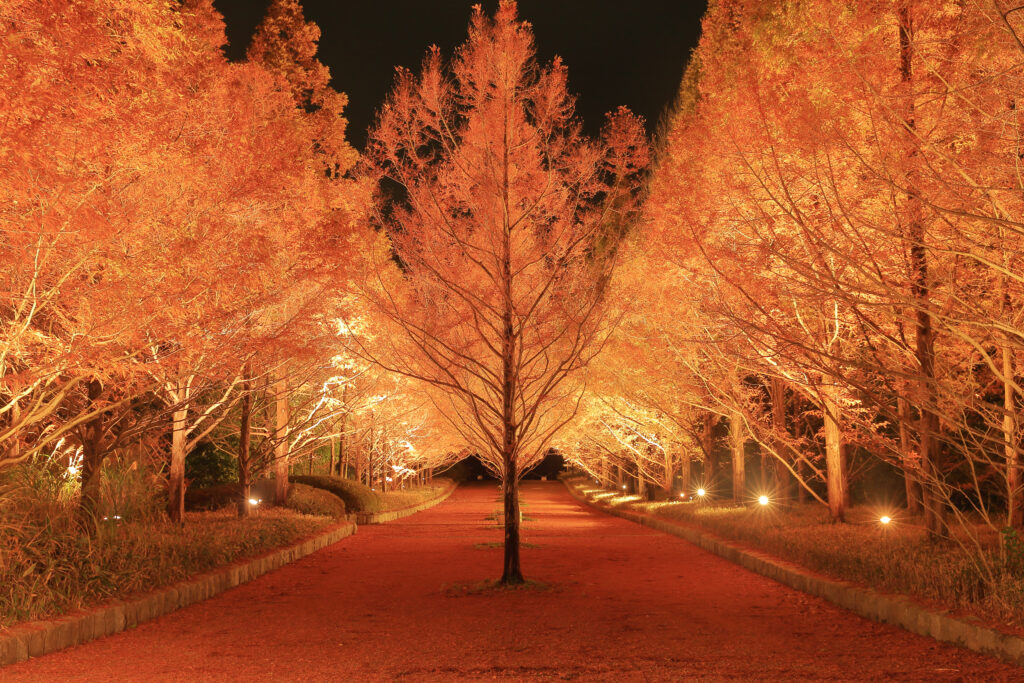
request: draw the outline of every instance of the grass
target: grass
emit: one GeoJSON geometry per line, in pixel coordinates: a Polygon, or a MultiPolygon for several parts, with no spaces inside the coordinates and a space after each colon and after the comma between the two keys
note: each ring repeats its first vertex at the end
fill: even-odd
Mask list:
{"type": "Polygon", "coordinates": [[[973,549],[966,543],[931,541],[925,531],[913,521],[891,513],[895,520],[885,527],[879,523],[879,511],[865,507],[852,507],[844,524],[833,523],[823,505],[770,506],[766,508],[681,502],[641,502],[637,498],[593,491],[594,487],[584,484],[581,488],[609,505],[652,514],[694,526],[834,578],[860,583],[885,592],[908,595],[949,609],[966,611],[991,622],[1019,628],[1024,622],[1024,565],[1019,559],[1010,565],[1000,559],[998,541],[989,533],[987,546],[973,549]],[[985,570],[992,567],[1001,569],[996,575],[985,570]]]}
{"type": "Polygon", "coordinates": [[[217,567],[291,543],[329,524],[345,508],[334,496],[312,489],[296,486],[288,503],[298,509],[260,507],[254,517],[238,518],[233,503],[219,510],[187,512],[184,526],[169,523],[163,512],[162,479],[144,463],[111,461],[102,472],[100,506],[93,524],[84,524],[78,505],[80,493],[77,481],[67,473],[67,465],[52,457],[43,456],[4,471],[0,480],[0,629],[22,621],[52,617],[85,606],[170,584],[217,567]]]}

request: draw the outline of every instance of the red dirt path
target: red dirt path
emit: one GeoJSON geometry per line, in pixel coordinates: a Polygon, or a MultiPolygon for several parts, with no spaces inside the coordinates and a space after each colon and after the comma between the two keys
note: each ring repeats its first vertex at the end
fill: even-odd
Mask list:
{"type": "Polygon", "coordinates": [[[622,681],[698,679],[1024,680],[1024,672],[999,661],[867,620],[749,572],[676,538],[579,506],[556,481],[523,484],[526,543],[522,562],[527,576],[548,586],[511,592],[462,590],[500,573],[501,549],[485,546],[501,541],[500,529],[486,517],[500,506],[494,486],[461,487],[444,504],[396,522],[360,529],[357,535],[239,588],[121,634],[0,670],[0,680],[339,680],[568,679],[622,681]]]}

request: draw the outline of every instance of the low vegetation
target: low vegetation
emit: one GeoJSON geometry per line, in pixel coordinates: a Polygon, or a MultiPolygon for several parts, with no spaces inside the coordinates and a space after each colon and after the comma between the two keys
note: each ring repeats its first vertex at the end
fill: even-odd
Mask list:
{"type": "Polygon", "coordinates": [[[440,494],[448,484],[448,479],[434,479],[432,483],[421,486],[413,486],[403,489],[382,493],[356,481],[335,476],[317,475],[292,475],[292,481],[327,491],[341,499],[350,513],[376,513],[409,507],[433,498],[440,494]]]}
{"type": "Polygon", "coordinates": [[[344,513],[344,504],[331,494],[306,486],[294,485],[289,501],[289,508],[261,508],[256,515],[241,519],[230,505],[219,510],[187,512],[184,526],[167,521],[159,494],[152,484],[156,474],[137,464],[108,463],[104,475],[105,487],[96,519],[83,519],[78,503],[79,489],[76,481],[43,457],[9,471],[0,480],[0,627],[61,614],[88,605],[173,583],[245,557],[255,555],[289,543],[321,528],[344,513]]]}
{"type": "Polygon", "coordinates": [[[861,507],[851,508],[845,525],[831,522],[828,509],[820,505],[767,506],[702,503],[696,501],[648,502],[593,486],[593,480],[579,478],[567,482],[610,506],[648,513],[682,522],[834,578],[855,582],[887,593],[904,594],[947,609],[969,612],[990,622],[1018,628],[1024,623],[1024,547],[1015,539],[1010,539],[1005,557],[999,554],[999,539],[979,531],[945,542],[934,542],[920,523],[893,512],[861,507]],[[889,514],[893,521],[884,525],[879,521],[882,514],[889,514]],[[981,548],[970,544],[972,537],[983,539],[981,548]],[[999,567],[1001,571],[993,575],[988,567],[999,567]],[[985,562],[979,562],[979,552],[987,557],[985,562]]]}

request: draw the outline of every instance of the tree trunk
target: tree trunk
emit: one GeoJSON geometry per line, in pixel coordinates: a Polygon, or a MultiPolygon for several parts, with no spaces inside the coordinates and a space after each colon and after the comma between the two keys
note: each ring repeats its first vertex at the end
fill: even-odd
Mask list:
{"type": "Polygon", "coordinates": [[[738,503],[743,501],[746,496],[745,463],[745,445],[746,441],[744,425],[742,417],[738,411],[734,411],[729,419],[730,435],[730,442],[733,466],[732,489],[733,500],[738,503]]]}
{"type": "Polygon", "coordinates": [[[905,90],[904,124],[907,135],[907,237],[910,249],[911,291],[915,309],[916,337],[915,355],[919,368],[919,440],[925,525],[932,536],[944,536],[947,532],[945,517],[945,500],[941,485],[940,453],[938,440],[939,418],[936,412],[935,359],[935,346],[930,309],[930,289],[928,256],[925,244],[925,229],[920,198],[917,193],[912,161],[917,155],[913,133],[916,129],[916,117],[913,86],[913,48],[914,32],[910,6],[913,0],[901,0],[898,10],[901,77],[905,90]]]}
{"type": "MultiPolygon", "coordinates": [[[[100,501],[100,474],[105,455],[102,445],[104,428],[104,415],[100,412],[82,428],[82,456],[81,495],[79,508],[80,520],[85,529],[91,533],[96,532],[100,501]]],[[[95,408],[95,404],[102,394],[102,383],[93,377],[86,384],[89,409],[95,408]]]]}
{"type": "Polygon", "coordinates": [[[897,404],[902,468],[904,479],[908,513],[916,515],[922,511],[921,495],[921,486],[913,462],[910,457],[913,449],[910,425],[912,420],[910,402],[904,397],[899,395],[897,404]]]}
{"type": "MultiPolygon", "coordinates": [[[[772,424],[774,435],[774,445],[777,457],[781,460],[789,460],[789,448],[785,441],[788,436],[786,390],[784,381],[779,378],[772,378],[770,386],[770,398],[772,406],[772,424]]],[[[788,501],[792,501],[794,497],[794,484],[803,489],[802,485],[797,484],[793,476],[786,467],[776,464],[775,469],[776,474],[774,483],[778,496],[788,501]]]]}
{"type": "Polygon", "coordinates": [[[168,480],[168,495],[167,512],[170,519],[173,523],[182,524],[184,519],[184,494],[185,490],[184,473],[184,466],[186,454],[187,426],[188,411],[186,406],[178,405],[172,413],[172,434],[171,453],[168,480]]]}
{"type": "Polygon", "coordinates": [[[288,440],[289,408],[288,382],[286,378],[280,377],[275,384],[275,411],[276,423],[275,436],[276,440],[275,451],[275,486],[274,501],[275,505],[283,506],[287,503],[288,486],[289,444],[288,440]]]}
{"type": "Polygon", "coordinates": [[[244,370],[246,380],[242,381],[240,403],[241,419],[240,423],[238,461],[238,474],[241,496],[238,507],[239,515],[243,517],[249,517],[252,511],[252,507],[249,502],[252,495],[251,458],[251,400],[249,376],[249,370],[247,366],[244,370]]]}
{"type": "Polygon", "coordinates": [[[844,521],[846,496],[846,478],[842,460],[841,408],[839,404],[837,387],[832,383],[822,385],[820,392],[824,422],[826,466],[827,488],[827,495],[830,513],[834,521],[840,522],[844,521]]]}
{"type": "MultiPolygon", "coordinates": [[[[337,437],[332,435],[330,438],[330,454],[328,471],[328,475],[335,475],[335,462],[337,447],[337,437]]],[[[341,467],[339,462],[338,470],[340,471],[341,467]]]]}
{"type": "Polygon", "coordinates": [[[702,449],[704,453],[704,466],[703,471],[704,479],[703,484],[706,489],[710,490],[714,490],[717,476],[717,458],[713,451],[714,445],[713,440],[714,414],[709,411],[704,414],[702,437],[702,449]]]}
{"type": "Polygon", "coordinates": [[[1007,526],[1019,530],[1024,523],[1024,490],[1022,490],[1022,475],[1017,446],[1018,440],[1016,424],[1016,408],[1013,384],[1014,368],[1012,351],[1008,339],[1002,350],[1002,366],[1004,395],[1003,406],[1003,432],[1007,474],[1007,526]]]}
{"type": "Polygon", "coordinates": [[[681,454],[680,461],[680,488],[682,493],[687,497],[691,496],[691,455],[689,451],[685,451],[681,454]]]}

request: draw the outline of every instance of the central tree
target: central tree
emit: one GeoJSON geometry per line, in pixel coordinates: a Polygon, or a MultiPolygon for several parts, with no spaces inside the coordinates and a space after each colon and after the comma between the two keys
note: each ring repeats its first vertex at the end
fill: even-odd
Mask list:
{"type": "Polygon", "coordinates": [[[367,261],[362,291],[373,312],[391,329],[361,351],[388,369],[427,382],[433,400],[471,450],[479,454],[502,479],[504,498],[505,552],[502,584],[520,583],[518,481],[543,456],[553,435],[572,417],[584,389],[583,370],[602,345],[613,322],[604,315],[603,294],[614,264],[617,243],[635,212],[648,152],[642,122],[623,108],[609,116],[600,142],[583,137],[566,84],[567,72],[558,57],[547,67],[537,66],[531,26],[517,18],[516,3],[504,1],[492,19],[474,6],[468,37],[446,69],[437,47],[430,48],[419,76],[399,68],[395,86],[372,129],[363,166],[375,189],[373,219],[382,237],[367,261]]]}

